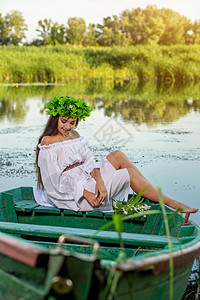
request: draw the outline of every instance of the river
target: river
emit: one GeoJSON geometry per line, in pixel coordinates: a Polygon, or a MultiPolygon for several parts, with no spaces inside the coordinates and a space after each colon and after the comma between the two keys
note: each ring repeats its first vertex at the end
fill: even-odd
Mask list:
{"type": "MultiPolygon", "coordinates": [[[[159,86],[154,81],[141,86],[139,83],[119,81],[115,82],[97,82],[93,81],[81,82],[74,81],[61,85],[16,86],[8,85],[0,86],[0,135],[1,139],[0,150],[0,160],[1,164],[0,175],[0,191],[6,190],[21,186],[36,186],[35,163],[35,149],[38,138],[42,132],[45,123],[48,117],[43,110],[44,104],[49,99],[56,94],[73,96],[82,98],[94,108],[90,117],[79,123],[78,130],[80,135],[84,136],[93,152],[95,159],[99,160],[111,151],[118,149],[124,152],[153,184],[161,187],[164,193],[190,206],[200,208],[200,92],[199,85],[180,87],[159,86]]],[[[200,212],[192,216],[193,220],[200,224],[200,212]]]]}

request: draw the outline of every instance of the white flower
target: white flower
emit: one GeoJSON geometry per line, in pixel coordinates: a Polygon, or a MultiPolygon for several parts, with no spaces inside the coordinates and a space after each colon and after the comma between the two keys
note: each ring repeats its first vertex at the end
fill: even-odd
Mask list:
{"type": "Polygon", "coordinates": [[[69,105],[69,108],[72,109],[73,107],[73,105],[69,105]]]}

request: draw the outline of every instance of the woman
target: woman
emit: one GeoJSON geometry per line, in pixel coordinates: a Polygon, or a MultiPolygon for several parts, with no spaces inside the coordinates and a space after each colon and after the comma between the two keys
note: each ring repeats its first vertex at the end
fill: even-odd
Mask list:
{"type": "MultiPolygon", "coordinates": [[[[50,116],[43,133],[39,139],[36,151],[36,160],[38,175],[38,189],[33,190],[36,200],[39,204],[77,211],[89,211],[93,210],[107,212],[112,210],[112,201],[127,199],[130,186],[136,194],[148,187],[142,196],[159,203],[158,192],[127,157],[120,151],[113,151],[105,157],[98,163],[95,163],[92,154],[84,140],[75,129],[80,121],[89,116],[92,109],[85,102],[80,99],[76,100],[74,98],[54,96],[45,106],[50,116]]],[[[162,194],[163,199],[165,204],[174,209],[182,208],[183,212],[189,212],[194,213],[199,210],[190,207],[174,200],[162,194]]]]}

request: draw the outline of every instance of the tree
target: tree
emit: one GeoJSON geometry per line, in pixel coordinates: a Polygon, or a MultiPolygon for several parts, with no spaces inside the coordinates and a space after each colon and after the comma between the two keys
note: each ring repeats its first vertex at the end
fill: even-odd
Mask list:
{"type": "Polygon", "coordinates": [[[129,38],[123,30],[123,25],[121,20],[115,15],[111,16],[113,17],[108,17],[103,19],[103,25],[98,24],[97,27],[99,29],[96,34],[97,34],[97,39],[99,44],[103,46],[109,46],[113,45],[122,46],[129,45],[131,42],[130,38],[129,38]]]}
{"type": "Polygon", "coordinates": [[[144,20],[143,13],[141,8],[136,8],[138,9],[133,9],[132,11],[126,10],[123,12],[122,13],[121,17],[124,31],[125,31],[128,36],[130,36],[133,44],[134,45],[140,44],[142,39],[143,33],[143,26],[144,20]]]}
{"type": "Polygon", "coordinates": [[[4,19],[1,14],[0,17],[0,43],[3,44],[7,45],[11,44],[16,45],[20,44],[25,37],[25,31],[27,30],[27,26],[25,23],[25,21],[21,12],[14,10],[7,14],[4,19]]]}
{"type": "Polygon", "coordinates": [[[157,43],[162,35],[164,31],[164,24],[162,19],[159,15],[156,6],[146,6],[148,7],[144,10],[140,8],[134,9],[132,11],[126,10],[122,13],[121,17],[122,21],[123,29],[126,33],[127,36],[131,37],[133,45],[142,44],[146,44],[157,43]]]}
{"type": "Polygon", "coordinates": [[[38,28],[35,30],[39,33],[38,35],[42,40],[44,45],[52,44],[51,43],[51,27],[53,23],[51,19],[44,19],[43,21],[41,20],[38,21],[38,28]]]}
{"type": "Polygon", "coordinates": [[[66,30],[67,36],[67,40],[70,44],[77,45],[82,45],[84,41],[86,33],[86,24],[83,18],[79,18],[75,17],[73,18],[69,18],[68,21],[68,27],[66,30]]]}
{"type": "Polygon", "coordinates": [[[194,23],[194,24],[191,25],[190,31],[188,31],[188,35],[190,36],[190,43],[195,44],[200,44],[200,19],[198,22],[197,19],[194,23]]]}
{"type": "Polygon", "coordinates": [[[100,44],[103,44],[103,46],[111,46],[113,43],[114,36],[112,28],[110,28],[106,26],[103,27],[102,36],[100,42],[100,44]]]}
{"type": "Polygon", "coordinates": [[[159,41],[159,44],[166,45],[179,44],[183,44],[185,43],[184,34],[184,28],[188,25],[188,21],[186,17],[182,16],[178,13],[171,10],[172,9],[166,9],[164,8],[159,11],[160,16],[163,20],[164,26],[165,24],[164,32],[159,41]]]}
{"type": "Polygon", "coordinates": [[[144,11],[144,29],[143,40],[145,44],[148,43],[146,44],[158,43],[158,42],[163,34],[164,32],[165,24],[164,26],[163,20],[159,15],[159,11],[156,6],[147,6],[147,7],[144,11]]]}
{"type": "Polygon", "coordinates": [[[64,25],[64,24],[59,25],[57,22],[55,23],[54,23],[51,29],[51,39],[54,45],[58,43],[61,44],[67,43],[66,42],[66,29],[64,25]]]}
{"type": "Polygon", "coordinates": [[[25,37],[25,32],[28,29],[22,14],[21,12],[15,10],[13,11],[12,11],[5,16],[6,23],[8,24],[10,30],[9,37],[9,44],[17,45],[20,44],[25,37]]]}
{"type": "Polygon", "coordinates": [[[8,44],[9,40],[9,36],[10,30],[6,23],[6,21],[2,16],[2,14],[0,14],[0,43],[1,45],[5,45],[8,44]]]}
{"type": "Polygon", "coordinates": [[[45,19],[42,21],[43,20],[38,21],[38,28],[35,30],[39,33],[39,37],[42,38],[42,44],[45,45],[51,45],[62,44],[66,42],[66,30],[64,25],[63,24],[59,25],[57,22],[53,23],[54,22],[50,19],[45,19]]]}
{"type": "Polygon", "coordinates": [[[97,41],[95,33],[95,25],[93,24],[89,24],[87,29],[87,33],[86,31],[85,36],[83,41],[83,45],[86,46],[93,46],[95,45],[97,41]]]}

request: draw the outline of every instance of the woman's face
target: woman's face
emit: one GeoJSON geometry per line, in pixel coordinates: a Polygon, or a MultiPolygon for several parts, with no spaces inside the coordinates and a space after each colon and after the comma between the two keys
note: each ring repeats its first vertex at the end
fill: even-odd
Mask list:
{"type": "Polygon", "coordinates": [[[73,130],[77,123],[77,117],[74,119],[70,117],[68,118],[60,116],[58,120],[58,130],[60,134],[61,132],[61,134],[66,136],[73,130]]]}

